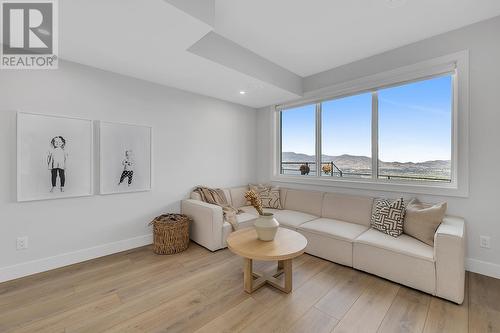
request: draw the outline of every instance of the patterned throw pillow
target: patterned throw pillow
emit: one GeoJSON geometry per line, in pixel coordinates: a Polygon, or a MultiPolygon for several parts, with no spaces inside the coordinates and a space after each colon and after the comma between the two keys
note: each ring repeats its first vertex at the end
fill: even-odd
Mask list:
{"type": "Polygon", "coordinates": [[[403,198],[393,201],[385,199],[380,199],[376,200],[372,214],[371,223],[372,228],[373,228],[394,237],[400,236],[403,232],[403,224],[404,220],[405,208],[403,198]]]}
{"type": "Polygon", "coordinates": [[[274,187],[270,185],[264,185],[260,184],[256,185],[249,184],[250,190],[256,192],[262,203],[263,208],[282,209],[280,197],[280,187],[274,187]]]}

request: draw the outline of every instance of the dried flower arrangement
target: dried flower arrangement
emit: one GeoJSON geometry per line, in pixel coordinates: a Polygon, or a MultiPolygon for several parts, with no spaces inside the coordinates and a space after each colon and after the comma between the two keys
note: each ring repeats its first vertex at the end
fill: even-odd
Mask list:
{"type": "Polygon", "coordinates": [[[245,193],[245,197],[250,203],[257,211],[259,214],[260,215],[264,215],[263,209],[262,208],[262,204],[260,199],[257,194],[257,193],[252,190],[250,190],[245,193]]]}
{"type": "Polygon", "coordinates": [[[332,172],[332,165],[330,164],[324,164],[322,167],[322,171],[326,174],[331,174],[332,172]]]}

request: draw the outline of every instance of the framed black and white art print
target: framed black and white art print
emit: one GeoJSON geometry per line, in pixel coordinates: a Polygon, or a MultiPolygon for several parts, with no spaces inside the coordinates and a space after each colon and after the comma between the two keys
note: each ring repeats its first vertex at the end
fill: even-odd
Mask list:
{"type": "Polygon", "coordinates": [[[133,125],[108,122],[101,121],[99,126],[100,154],[100,194],[108,194],[146,191],[151,190],[152,165],[152,152],[151,148],[152,138],[152,128],[147,126],[133,125]]]}
{"type": "Polygon", "coordinates": [[[18,112],[17,118],[17,201],[25,201],[66,198],[70,197],[89,196],[93,194],[93,122],[89,120],[18,112]]]}

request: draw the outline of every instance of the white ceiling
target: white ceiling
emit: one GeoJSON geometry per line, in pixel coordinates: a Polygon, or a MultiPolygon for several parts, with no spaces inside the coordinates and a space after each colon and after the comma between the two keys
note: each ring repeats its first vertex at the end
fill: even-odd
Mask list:
{"type": "Polygon", "coordinates": [[[183,12],[161,0],[66,0],[59,1],[60,21],[60,57],[71,61],[157,83],[253,107],[259,107],[272,104],[279,100],[297,99],[299,96],[273,85],[188,52],[187,49],[212,30],[211,26],[183,12]],[[239,95],[241,90],[247,91],[246,95],[239,95]]]}
{"type": "Polygon", "coordinates": [[[215,0],[215,18],[211,7],[205,3],[212,0],[65,0],[60,2],[60,53],[61,58],[130,76],[254,107],[260,107],[299,98],[301,94],[288,88],[277,80],[266,79],[266,75],[252,75],[252,71],[257,73],[256,64],[277,65],[276,72],[292,78],[294,74],[304,77],[482,20],[500,15],[500,0],[407,0],[403,6],[390,8],[384,0],[215,0]],[[214,32],[244,47],[239,50],[240,60],[237,66],[225,64],[220,55],[211,58],[189,52],[189,48],[210,32],[214,32]],[[254,59],[252,70],[240,71],[242,59],[254,59]],[[248,55],[241,53],[244,48],[248,49],[248,55]],[[245,96],[238,93],[242,90],[246,90],[245,96]]]}
{"type": "Polygon", "coordinates": [[[442,33],[492,17],[500,15],[500,0],[420,0],[392,1],[396,3],[401,2],[405,5],[390,9],[390,3],[386,0],[217,0],[215,10],[215,28],[218,33],[295,73],[302,76],[308,76],[442,33]]]}

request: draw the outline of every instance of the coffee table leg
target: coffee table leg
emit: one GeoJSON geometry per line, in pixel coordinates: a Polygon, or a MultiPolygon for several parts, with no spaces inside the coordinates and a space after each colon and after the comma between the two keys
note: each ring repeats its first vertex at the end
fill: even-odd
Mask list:
{"type": "Polygon", "coordinates": [[[244,258],[244,290],[248,293],[252,293],[253,289],[252,287],[253,285],[253,279],[252,268],[253,264],[252,259],[246,258],[244,258]]]}
{"type": "Polygon", "coordinates": [[[286,293],[290,293],[292,290],[292,259],[284,260],[278,262],[278,272],[273,275],[261,274],[253,272],[253,260],[248,258],[243,258],[244,262],[244,289],[246,293],[251,293],[259,288],[266,283],[286,293]],[[284,284],[283,286],[277,278],[280,274],[284,274],[284,284]],[[257,279],[253,280],[255,276],[257,279]]]}
{"type": "Polygon", "coordinates": [[[283,291],[289,294],[292,290],[292,259],[288,259],[288,260],[283,261],[284,279],[284,286],[283,291]]]}
{"type": "Polygon", "coordinates": [[[275,275],[265,276],[266,280],[266,283],[274,287],[283,292],[288,293],[292,292],[292,259],[282,261],[283,270],[279,270],[275,275]],[[276,278],[278,276],[282,274],[284,275],[284,282],[276,278]]]}

